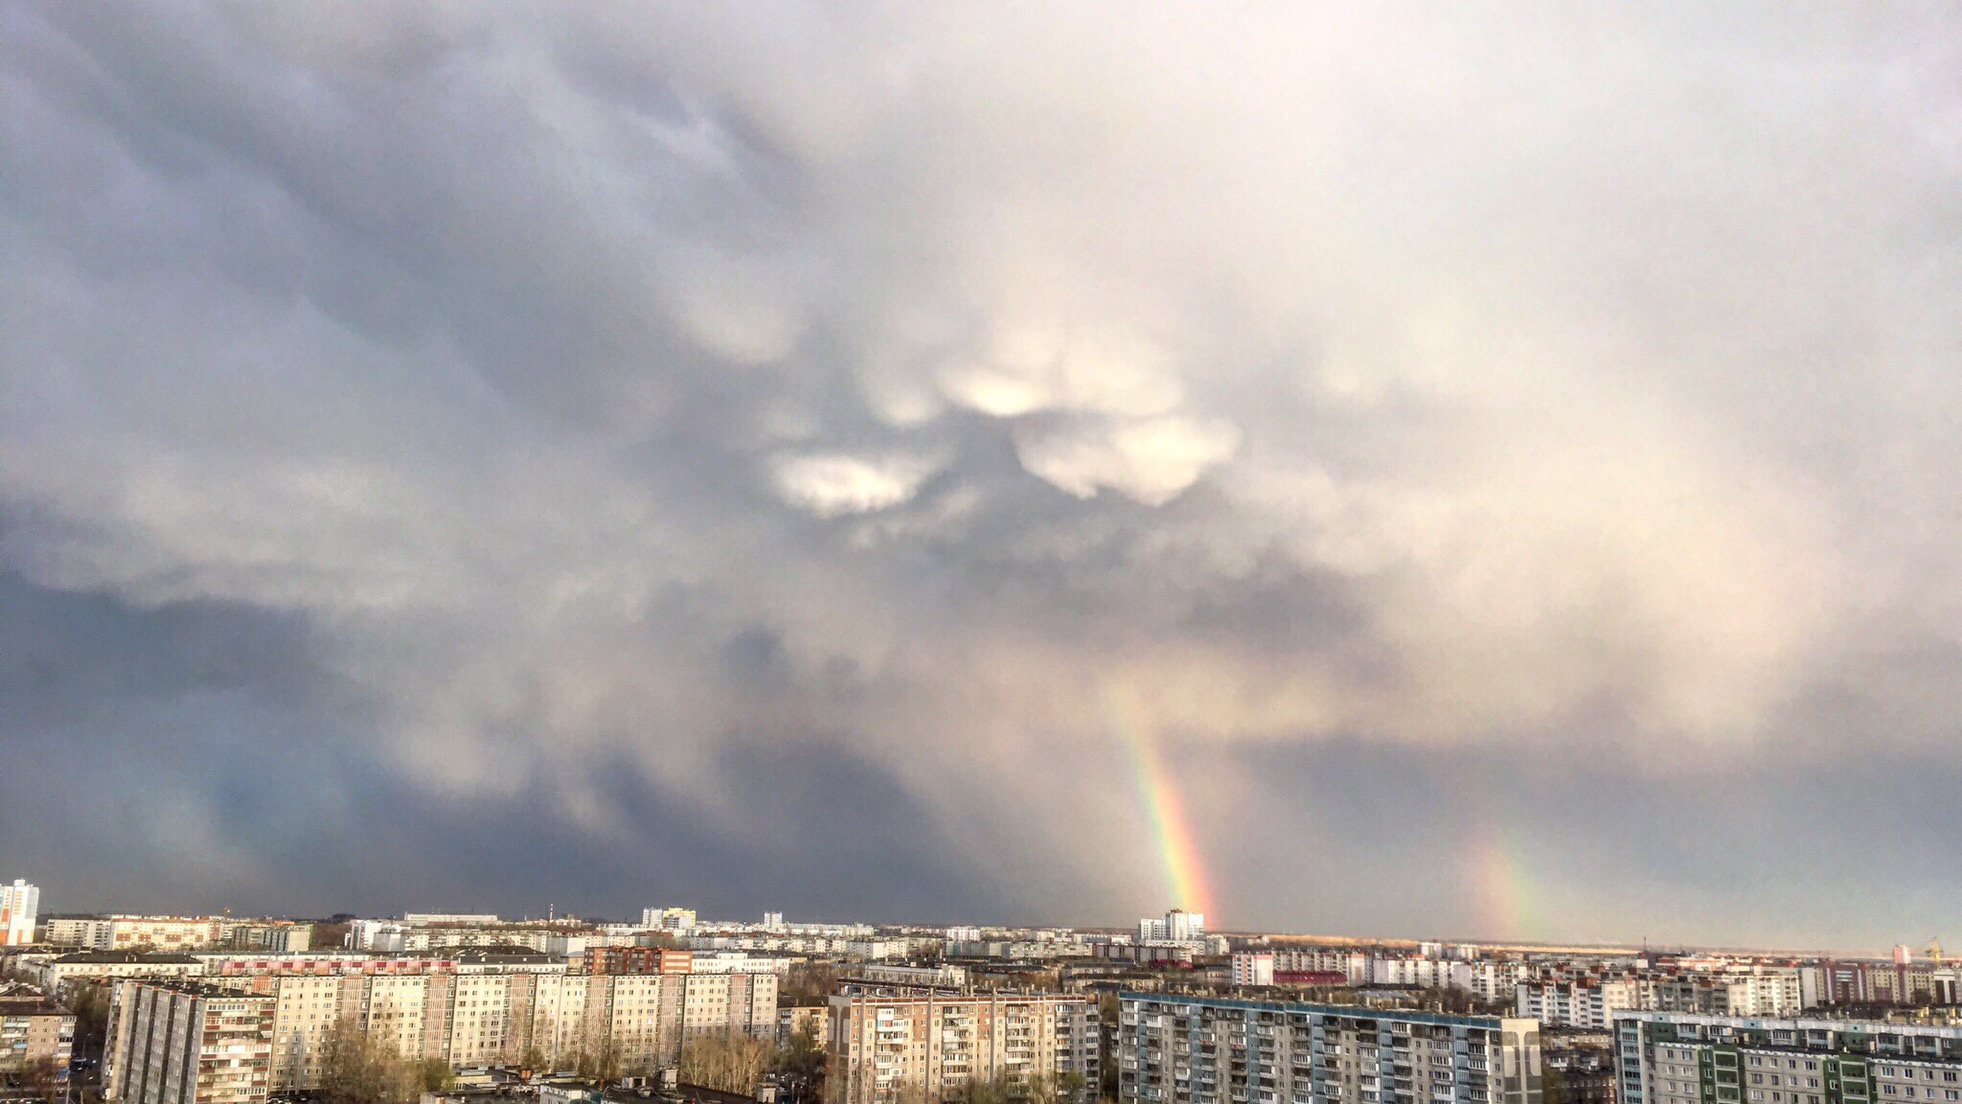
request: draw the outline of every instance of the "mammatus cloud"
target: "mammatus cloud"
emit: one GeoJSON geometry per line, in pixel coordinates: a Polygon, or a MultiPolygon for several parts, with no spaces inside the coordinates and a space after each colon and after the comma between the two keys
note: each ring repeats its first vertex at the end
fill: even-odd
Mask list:
{"type": "MultiPolygon", "coordinates": [[[[85,748],[132,800],[129,826],[185,884],[245,893],[232,870],[280,871],[282,892],[396,903],[405,886],[333,855],[379,845],[367,824],[412,816],[428,847],[397,859],[460,893],[507,876],[517,894],[581,893],[620,911],[647,894],[938,916],[1120,919],[1167,903],[1122,742],[1098,702],[1128,700],[1179,781],[1230,924],[1627,938],[1693,916],[1678,938],[1748,939],[1758,910],[1732,890],[1741,853],[1773,899],[1811,902],[1818,875],[1779,841],[1854,830],[1874,810],[1832,798],[1833,771],[1881,762],[1868,802],[1929,810],[1901,831],[1938,834],[1955,809],[1904,775],[1953,751],[1962,590],[1956,567],[1959,98],[1961,25],[1939,9],[1729,17],[1498,8],[1461,21],[1210,5],[1159,9],[472,7],[429,2],[380,13],[187,5],[14,4],[0,18],[4,364],[0,362],[0,565],[9,575],[10,760],[85,748]],[[496,876],[452,832],[484,833],[485,809],[538,824],[549,858],[496,876]],[[1501,909],[1465,877],[1473,837],[1559,906],[1501,909]],[[1714,777],[1798,795],[1821,819],[1787,820],[1709,786],[1714,777]],[[291,830],[253,848],[232,831],[253,778],[288,799],[251,815],[291,830]],[[1658,841],[1672,861],[1636,863],[1648,897],[1567,870],[1636,862],[1628,840],[1658,841]],[[170,625],[192,624],[211,655],[281,659],[173,666],[170,625]],[[1328,808],[1370,793],[1400,824],[1374,837],[1328,808]],[[1562,786],[1640,794],[1598,818],[1547,797],[1562,786]],[[209,780],[166,764],[247,749],[253,769],[209,780]],[[1730,837],[1721,856],[1675,834],[1676,810],[1712,801],[1696,839],[1730,837]],[[1276,885],[1273,868],[1321,871],[1313,885],[1276,885]],[[282,772],[277,750],[303,747],[311,769],[282,772]],[[649,851],[661,885],[625,885],[649,851]]],[[[46,866],[99,868],[112,838],[16,791],[0,817],[46,866]]],[[[1888,917],[1825,902],[1780,937],[1895,941],[1888,917]]],[[[1908,868],[1875,867],[1869,888],[1953,910],[1908,868]]],[[[44,874],[110,907],[114,877],[44,874]]]]}
{"type": "Polygon", "coordinates": [[[932,464],[917,458],[901,456],[863,457],[837,454],[783,457],[776,465],[776,484],[786,500],[823,518],[879,510],[900,504],[913,497],[923,480],[932,473],[932,464]]]}

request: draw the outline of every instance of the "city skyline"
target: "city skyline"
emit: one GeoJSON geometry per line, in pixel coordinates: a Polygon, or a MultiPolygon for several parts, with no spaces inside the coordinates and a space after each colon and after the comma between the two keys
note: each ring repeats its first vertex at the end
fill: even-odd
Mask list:
{"type": "Polygon", "coordinates": [[[1186,5],[732,7],[412,3],[360,9],[150,1],[108,8],[23,1],[0,19],[0,821],[0,872],[42,885],[44,907],[340,911],[564,905],[624,916],[655,896],[719,913],[1118,923],[1181,903],[1234,929],[1445,934],[1476,940],[1864,948],[1925,941],[1962,914],[1962,410],[1961,13],[1951,7],[1415,11],[1186,5]]]}
{"type": "MultiPolygon", "coordinates": [[[[1489,939],[1462,933],[1426,931],[1346,932],[1221,927],[1206,919],[1204,931],[1239,938],[1272,938],[1287,941],[1280,946],[1344,946],[1412,949],[1429,946],[1596,954],[1651,953],[1664,955],[1685,952],[1755,956],[1834,956],[1879,960],[1906,954],[1911,958],[1940,962],[1955,961],[1947,956],[1932,958],[1940,950],[1939,936],[1872,947],[1753,944],[1722,945],[1642,940],[1626,943],[1556,939],[1527,940],[1489,939]]],[[[548,900],[543,914],[532,911],[470,913],[430,912],[420,907],[354,911],[339,909],[314,914],[236,909],[229,906],[162,912],[131,906],[63,909],[40,914],[42,927],[49,918],[86,917],[255,919],[314,924],[343,916],[416,921],[445,916],[472,923],[491,922],[507,927],[657,926],[648,919],[661,908],[631,909],[612,915],[548,900]]],[[[768,930],[774,927],[850,927],[995,932],[1075,931],[1089,933],[1137,933],[1138,923],[1166,923],[1148,916],[1142,922],[1056,918],[1019,923],[856,915],[804,916],[773,909],[747,916],[703,913],[687,908],[694,926],[717,931],[733,925],[768,930]]],[[[1185,938],[1179,935],[1159,935],[1152,938],[1185,938]]]]}

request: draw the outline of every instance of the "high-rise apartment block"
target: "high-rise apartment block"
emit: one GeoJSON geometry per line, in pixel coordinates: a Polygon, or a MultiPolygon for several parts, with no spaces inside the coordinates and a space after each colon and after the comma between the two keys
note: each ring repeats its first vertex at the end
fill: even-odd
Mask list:
{"type": "Polygon", "coordinates": [[[0,946],[22,946],[34,943],[39,899],[39,887],[17,878],[11,885],[0,884],[0,946]]]}
{"type": "Polygon", "coordinates": [[[1118,1045],[1121,1104],[1540,1104],[1539,1024],[1535,1021],[1158,994],[1122,994],[1118,1045]]]}
{"type": "Polygon", "coordinates": [[[1962,1100],[1962,1027],[1874,1021],[1729,1017],[1681,1013],[1633,1011],[1614,1015],[1617,1092],[1621,1104],[1953,1104],[1962,1100]]]}
{"type": "Polygon", "coordinates": [[[1275,956],[1268,952],[1245,952],[1234,954],[1231,959],[1232,982],[1240,986],[1269,986],[1275,984],[1275,956]]]}
{"type": "Polygon", "coordinates": [[[270,1092],[271,1039],[275,1002],[271,996],[245,993],[199,983],[146,980],[120,983],[111,1002],[108,1035],[103,1061],[103,1096],[130,1104],[259,1104],[270,1092]]]}
{"type": "Polygon", "coordinates": [[[1138,938],[1140,943],[1161,942],[1190,942],[1202,939],[1205,934],[1203,914],[1174,909],[1161,918],[1146,917],[1139,921],[1138,938]]]}
{"type": "Polygon", "coordinates": [[[1093,1098],[1099,1074],[1099,1023],[1096,1006],[1088,997],[1017,993],[959,994],[934,990],[870,989],[831,997],[828,1078],[836,1080],[839,1104],[883,1104],[913,1100],[937,1101],[970,1083],[1026,1084],[1040,1077],[1059,1088],[1071,1088],[1077,1099],[1093,1098]]]}

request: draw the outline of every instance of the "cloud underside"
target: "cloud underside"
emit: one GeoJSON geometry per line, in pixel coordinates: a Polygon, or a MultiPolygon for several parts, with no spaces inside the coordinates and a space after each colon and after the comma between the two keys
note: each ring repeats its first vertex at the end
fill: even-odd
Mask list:
{"type": "MultiPolygon", "coordinates": [[[[59,773],[63,748],[89,749],[141,844],[117,875],[44,875],[103,906],[144,869],[215,894],[258,884],[338,907],[329,889],[394,904],[424,870],[455,895],[514,901],[551,880],[625,911],[640,893],[944,918],[1117,919],[1166,903],[1119,717],[1162,746],[1238,924],[1639,938],[1628,924],[1683,916],[1681,938],[1748,937],[1755,908],[1725,877],[1795,837],[1820,847],[1888,808],[1962,821],[1923,769],[1957,750],[1962,351],[1960,23],[1933,7],[1857,15],[1491,12],[1475,21],[1195,8],[650,10],[641,6],[403,5],[386,13],[162,3],[109,13],[50,2],[1,14],[0,533],[9,757],[59,773]],[[1307,870],[1327,863],[1297,839],[1342,839],[1388,869],[1451,857],[1434,896],[1331,869],[1316,894],[1274,887],[1255,839],[1307,870]],[[552,854],[501,892],[484,850],[486,809],[539,823],[552,854]],[[315,853],[377,845],[371,824],[401,821],[432,838],[385,877],[315,853]],[[1502,846],[1559,908],[1496,903],[1470,865],[1502,846]],[[1585,862],[1634,863],[1675,913],[1571,872],[1585,862]],[[1401,811],[1381,841],[1343,825],[1348,793],[1401,811]],[[1710,780],[1788,789],[1820,814],[1794,819],[1710,780]],[[1579,787],[1620,793],[1597,828],[1546,793],[1579,787]],[[1701,830],[1745,849],[1714,857],[1678,830],[1696,800],[1701,830]],[[165,767],[166,751],[251,764],[212,775],[165,767]],[[1866,797],[1849,802],[1822,780],[1857,767],[1866,797]],[[628,855],[669,851],[643,887],[628,855]]],[[[112,840],[75,805],[0,791],[0,827],[48,864],[100,863],[112,840]]],[[[1780,938],[1896,941],[1887,919],[1833,894],[1780,938]]],[[[1782,860],[1758,868],[1766,901],[1809,902],[1823,874],[1782,860]]],[[[1962,902],[1885,863],[1861,883],[1936,911],[1962,902]]]]}

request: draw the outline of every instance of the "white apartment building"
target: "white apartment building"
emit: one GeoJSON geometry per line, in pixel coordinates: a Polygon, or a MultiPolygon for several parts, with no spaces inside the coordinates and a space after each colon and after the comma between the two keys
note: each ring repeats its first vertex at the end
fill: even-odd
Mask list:
{"type": "Polygon", "coordinates": [[[1140,920],[1138,928],[1138,943],[1166,942],[1196,942],[1205,936],[1204,914],[1175,909],[1160,918],[1147,917],[1140,920]]]}
{"type": "Polygon", "coordinates": [[[151,978],[196,977],[205,973],[204,964],[194,957],[179,953],[148,953],[124,951],[84,951],[58,955],[50,955],[22,966],[36,984],[50,994],[64,995],[78,982],[137,977],[151,978]]]}
{"type": "Polygon", "coordinates": [[[1472,971],[1468,962],[1419,957],[1378,957],[1371,960],[1370,985],[1403,988],[1432,988],[1470,990],[1472,986],[1472,971]]]}
{"type": "Polygon", "coordinates": [[[902,966],[867,963],[850,969],[850,979],[876,984],[921,987],[959,988],[968,985],[969,975],[964,966],[944,964],[937,966],[902,966]]]}
{"type": "Polygon", "coordinates": [[[1479,998],[1491,1002],[1502,1001],[1515,994],[1518,985],[1533,978],[1532,969],[1523,961],[1481,959],[1468,962],[1470,991],[1479,998]]]}
{"type": "Polygon", "coordinates": [[[1233,984],[1243,986],[1270,986],[1274,984],[1275,970],[1275,954],[1262,952],[1235,953],[1231,959],[1231,964],[1233,984]]]}
{"type": "Polygon", "coordinates": [[[1040,1077],[1059,1085],[1073,1081],[1077,1100],[1094,1099],[1099,1071],[1099,1027],[1096,1007],[1091,998],[1045,994],[947,994],[933,990],[860,991],[834,996],[830,1002],[828,1078],[835,1079],[838,1104],[882,1104],[910,1100],[938,1101],[972,1082],[1026,1083],[1040,1077]]]}
{"type": "Polygon", "coordinates": [[[1632,978],[1601,981],[1553,981],[1517,984],[1515,1013],[1520,1017],[1534,1019],[1547,1026],[1607,1031],[1611,1026],[1614,1011],[1648,1008],[1653,1000],[1653,983],[1632,978]]]}
{"type": "Polygon", "coordinates": [[[1273,952],[1276,972],[1293,973],[1341,973],[1350,985],[1368,985],[1370,978],[1370,956],[1361,952],[1336,949],[1281,949],[1273,952]]]}
{"type": "Polygon", "coordinates": [[[832,936],[796,935],[739,934],[735,935],[697,935],[686,937],[688,947],[698,950],[740,950],[774,952],[808,955],[836,955],[865,960],[876,960],[905,957],[911,953],[912,945],[908,939],[850,938],[832,936]]]}
{"type": "Polygon", "coordinates": [[[40,891],[37,886],[17,878],[11,885],[0,884],[0,946],[26,946],[34,943],[40,891]]]}
{"type": "Polygon", "coordinates": [[[186,917],[117,915],[89,921],[67,922],[62,926],[63,944],[97,950],[122,951],[144,948],[167,952],[219,947],[227,943],[234,928],[243,922],[223,917],[186,917]]]}
{"type": "Polygon", "coordinates": [[[655,907],[642,910],[641,929],[674,932],[685,932],[695,927],[697,919],[696,911],[692,909],[668,907],[655,907]]]}
{"type": "Polygon", "coordinates": [[[1748,972],[1700,973],[1661,979],[1654,983],[1653,1007],[1657,1010],[1751,1017],[1796,1015],[1804,1008],[1800,972],[1795,968],[1775,968],[1765,967],[1748,972]]]}

